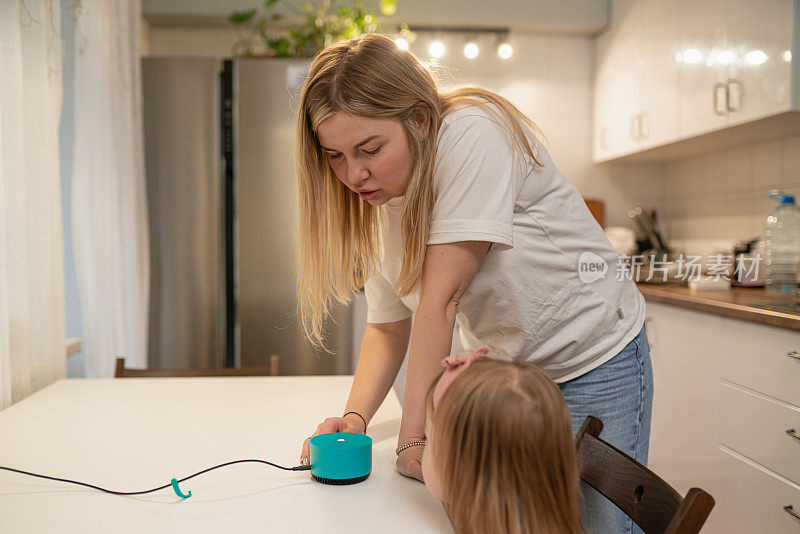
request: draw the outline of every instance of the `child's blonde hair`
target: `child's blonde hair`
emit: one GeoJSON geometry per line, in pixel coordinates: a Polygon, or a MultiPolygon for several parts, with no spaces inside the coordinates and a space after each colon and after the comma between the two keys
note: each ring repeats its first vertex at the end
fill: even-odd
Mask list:
{"type": "Polygon", "coordinates": [[[480,360],[474,362],[448,386],[434,410],[432,397],[436,381],[428,392],[426,411],[432,425],[433,441],[432,461],[442,488],[443,502],[456,534],[501,532],[511,534],[582,533],[579,506],[579,479],[568,407],[557,385],[538,367],[527,363],[480,360]]]}
{"type": "Polygon", "coordinates": [[[362,288],[378,263],[379,210],[342,184],[331,168],[316,134],[319,124],[338,112],[365,117],[398,120],[404,128],[413,159],[412,170],[405,193],[401,221],[403,260],[395,291],[401,298],[419,287],[434,201],[433,174],[437,135],[442,118],[453,110],[473,104],[485,110],[508,131],[519,155],[526,154],[537,164],[542,164],[534,144],[528,139],[525,127],[538,134],[537,126],[508,100],[496,93],[479,87],[464,87],[440,93],[429,69],[409,51],[403,51],[386,35],[364,34],[357,38],[337,43],[321,51],[313,60],[299,99],[295,119],[294,159],[299,201],[299,257],[297,278],[298,314],[304,334],[316,346],[325,348],[324,323],[334,302],[347,303],[354,292],[362,288]],[[420,106],[427,108],[431,118],[427,135],[421,134],[415,122],[415,113],[420,106]]]}

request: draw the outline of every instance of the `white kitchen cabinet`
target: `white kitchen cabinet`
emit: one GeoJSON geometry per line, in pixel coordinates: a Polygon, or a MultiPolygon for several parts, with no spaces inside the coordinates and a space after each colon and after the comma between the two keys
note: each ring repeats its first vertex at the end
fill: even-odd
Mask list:
{"type": "Polygon", "coordinates": [[[594,122],[592,140],[594,158],[607,158],[612,152],[610,142],[610,131],[611,119],[614,115],[612,82],[615,72],[610,53],[611,32],[607,32],[596,40],[596,58],[602,58],[602,61],[596,61],[595,83],[593,96],[594,122]]]}
{"type": "Polygon", "coordinates": [[[715,509],[712,513],[713,521],[701,532],[742,533],[796,534],[800,528],[800,522],[784,510],[784,506],[792,506],[792,511],[800,512],[800,488],[785,481],[735,452],[723,448],[718,453],[723,476],[712,490],[716,501],[715,509]]]}
{"type": "Polygon", "coordinates": [[[679,137],[686,137],[725,127],[727,123],[727,113],[725,96],[728,66],[712,59],[727,48],[726,15],[728,0],[681,0],[676,4],[679,12],[678,55],[674,60],[680,67],[679,82],[676,93],[679,99],[679,137]]]}
{"type": "Polygon", "coordinates": [[[800,360],[797,355],[800,351],[800,333],[790,330],[730,319],[726,319],[724,323],[725,332],[721,339],[723,350],[722,367],[720,373],[723,380],[796,406],[800,406],[800,360]]]}
{"type": "MultiPolygon", "coordinates": [[[[654,395],[648,466],[683,495],[692,487],[700,487],[715,496],[710,488],[720,475],[718,446],[719,442],[719,363],[721,356],[722,319],[714,315],[690,311],[672,305],[647,302],[647,329],[653,367],[654,395]]],[[[717,511],[713,510],[707,524],[711,523],[717,511]]]]}
{"type": "Polygon", "coordinates": [[[800,440],[785,432],[793,428],[800,433],[800,396],[796,393],[800,378],[800,361],[791,354],[800,351],[800,332],[723,317],[666,304],[647,302],[647,326],[654,372],[654,397],[649,466],[683,494],[692,486],[703,488],[715,498],[716,503],[703,533],[798,532],[800,521],[782,509],[790,505],[800,514],[800,440]]]}
{"type": "MultiPolygon", "coordinates": [[[[786,52],[792,52],[793,0],[728,0],[727,13],[727,45],[733,53],[734,61],[729,65],[728,125],[738,124],[785,111],[792,107],[791,95],[792,83],[791,62],[786,52]]],[[[794,25],[800,30],[797,18],[794,25]]],[[[794,0],[796,10],[800,8],[794,0]]]]}
{"type": "Polygon", "coordinates": [[[681,0],[680,35],[680,82],[679,87],[680,109],[679,136],[687,137],[769,116],[791,109],[791,63],[783,55],[792,49],[792,0],[681,0]]]}
{"type": "Polygon", "coordinates": [[[643,0],[641,8],[641,27],[640,56],[638,61],[640,65],[641,108],[638,119],[639,139],[639,150],[659,145],[674,139],[678,136],[678,96],[679,66],[675,59],[678,49],[675,37],[678,31],[679,13],[672,2],[660,0],[643,0]]]}
{"type": "Polygon", "coordinates": [[[717,136],[701,140],[707,149],[742,143],[752,137],[753,141],[800,131],[800,75],[792,76],[792,53],[797,61],[798,45],[792,41],[792,32],[800,30],[800,0],[678,0],[674,2],[659,0],[613,0],[611,28],[597,38],[594,126],[594,160],[598,162],[621,158],[658,160],[697,152],[686,142],[712,133],[717,136]],[[755,122],[768,117],[773,117],[774,127],[755,122]],[[744,125],[751,128],[734,132],[732,127],[744,125]],[[786,119],[792,111],[797,116],[786,119]]]}
{"type": "Polygon", "coordinates": [[[657,0],[614,2],[615,12],[610,30],[598,38],[596,53],[595,108],[595,160],[609,159],[647,147],[662,143],[677,136],[677,67],[675,62],[677,23],[676,9],[668,3],[657,0]]]}
{"type": "Polygon", "coordinates": [[[720,424],[720,443],[796,484],[800,484],[800,409],[723,381],[721,388],[721,400],[722,406],[720,424]],[[788,431],[798,432],[797,437],[788,431]]]}
{"type": "Polygon", "coordinates": [[[611,30],[597,40],[598,62],[596,68],[595,99],[596,153],[610,158],[635,150],[639,133],[635,130],[637,116],[641,111],[641,97],[640,32],[641,4],[636,1],[619,2],[611,30]]]}

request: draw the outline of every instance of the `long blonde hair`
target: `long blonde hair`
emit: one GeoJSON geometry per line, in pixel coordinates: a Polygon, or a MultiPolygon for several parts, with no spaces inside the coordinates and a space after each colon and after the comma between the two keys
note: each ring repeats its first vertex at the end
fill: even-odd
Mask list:
{"type": "Polygon", "coordinates": [[[450,384],[433,411],[432,402],[433,383],[426,399],[426,410],[432,424],[433,442],[432,460],[441,484],[445,508],[457,534],[500,532],[511,534],[546,534],[583,533],[579,507],[579,479],[568,407],[558,387],[541,369],[530,363],[480,360],[474,362],[450,384]]]}
{"type": "Polygon", "coordinates": [[[379,34],[364,34],[357,38],[339,42],[321,51],[313,60],[299,99],[295,119],[294,156],[299,205],[299,260],[297,276],[298,313],[304,333],[315,346],[326,349],[323,328],[334,301],[347,304],[355,291],[362,288],[379,263],[379,233],[382,210],[362,200],[339,180],[331,168],[316,134],[319,124],[339,111],[358,116],[398,120],[405,130],[413,160],[412,172],[405,191],[401,219],[402,244],[404,253],[400,275],[394,289],[398,296],[405,296],[419,287],[432,210],[434,203],[433,174],[437,135],[443,117],[453,110],[472,105],[479,106],[500,122],[509,133],[519,154],[526,153],[540,166],[541,160],[526,136],[525,126],[539,134],[537,126],[508,100],[492,91],[477,87],[465,87],[440,93],[430,72],[413,53],[399,49],[392,39],[379,34]],[[415,113],[420,106],[426,107],[431,116],[427,134],[422,134],[415,122],[415,113]],[[493,104],[502,112],[502,116],[488,105],[493,104]]]}

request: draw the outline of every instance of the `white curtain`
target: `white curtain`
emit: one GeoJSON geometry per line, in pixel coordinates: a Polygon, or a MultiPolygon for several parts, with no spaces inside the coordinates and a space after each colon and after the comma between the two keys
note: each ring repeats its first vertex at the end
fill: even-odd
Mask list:
{"type": "Polygon", "coordinates": [[[58,131],[62,99],[62,48],[59,0],[1,0],[0,5],[0,410],[5,408],[66,375],[62,214],[59,163],[58,131]]]}
{"type": "Polygon", "coordinates": [[[71,205],[75,264],[83,317],[84,336],[83,340],[87,377],[113,377],[116,357],[124,357],[130,367],[147,367],[147,331],[149,292],[149,242],[144,177],[140,57],[139,52],[141,5],[140,0],[81,0],[78,4],[75,43],[75,88],[74,117],[75,123],[71,205]]]}

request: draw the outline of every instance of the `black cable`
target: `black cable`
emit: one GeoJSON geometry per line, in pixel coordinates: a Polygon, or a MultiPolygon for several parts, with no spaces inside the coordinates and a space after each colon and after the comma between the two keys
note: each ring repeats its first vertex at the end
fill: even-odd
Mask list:
{"type": "MultiPolygon", "coordinates": [[[[122,492],[109,490],[90,484],[72,480],[53,477],[33,473],[8,467],[0,466],[0,469],[50,480],[71,483],[99,490],[110,494],[121,495],[137,495],[150,493],[171,487],[171,483],[150,490],[134,492],[122,492]]],[[[283,470],[292,471],[301,471],[310,470],[312,466],[308,465],[291,467],[284,467],[267,461],[255,459],[246,459],[233,461],[217,465],[191,475],[177,481],[179,483],[215,469],[233,464],[251,462],[263,463],[283,470]]]]}

